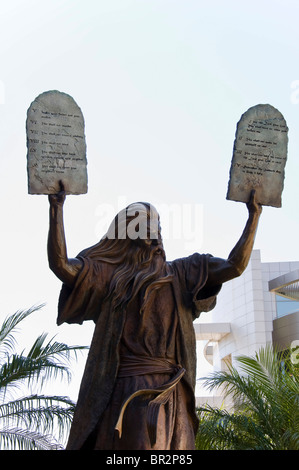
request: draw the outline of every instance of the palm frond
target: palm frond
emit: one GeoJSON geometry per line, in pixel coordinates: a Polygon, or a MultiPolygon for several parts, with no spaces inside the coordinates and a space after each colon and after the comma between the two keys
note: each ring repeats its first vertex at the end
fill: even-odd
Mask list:
{"type": "Polygon", "coordinates": [[[32,360],[31,358],[14,354],[8,357],[6,362],[0,366],[0,389],[2,394],[6,394],[8,388],[20,388],[20,386],[26,382],[29,386],[33,379],[40,380],[40,386],[43,386],[43,381],[51,378],[57,378],[58,374],[62,377],[66,376],[69,381],[72,374],[67,366],[44,360],[32,360]]]}
{"type": "Polygon", "coordinates": [[[36,339],[29,352],[27,355],[29,357],[36,360],[36,359],[45,360],[50,358],[53,359],[53,358],[69,362],[72,354],[73,352],[76,359],[77,357],[77,352],[88,349],[88,346],[77,346],[79,345],[71,346],[67,345],[67,344],[54,341],[55,335],[44,347],[44,343],[48,335],[47,333],[43,333],[36,339]]]}
{"type": "Polygon", "coordinates": [[[70,380],[71,376],[70,360],[77,357],[77,353],[89,348],[85,346],[71,346],[54,340],[55,336],[47,341],[47,333],[42,333],[36,339],[26,355],[24,351],[19,354],[13,352],[16,344],[14,335],[20,322],[42,307],[42,305],[26,310],[17,312],[6,319],[0,329],[0,449],[57,449],[62,447],[53,436],[57,436],[60,441],[64,441],[70,428],[75,408],[75,404],[67,397],[32,394],[32,386],[43,387],[44,381],[61,377],[70,380]],[[20,390],[31,389],[31,395],[20,397],[20,390]],[[15,400],[13,392],[18,390],[19,397],[15,400]]]}
{"type": "Polygon", "coordinates": [[[229,397],[236,401],[242,400],[247,395],[248,391],[248,385],[246,379],[241,375],[239,373],[237,369],[233,367],[230,367],[229,371],[218,371],[213,373],[208,376],[203,378],[204,384],[203,382],[204,387],[211,391],[221,388],[222,392],[225,397],[229,397]]]}
{"type": "Polygon", "coordinates": [[[282,366],[281,359],[274,349],[269,346],[260,350],[254,357],[241,356],[237,358],[239,365],[240,373],[235,367],[231,366],[228,372],[216,372],[205,378],[205,386],[211,390],[220,388],[225,397],[233,397],[234,408],[231,412],[207,407],[199,410],[200,426],[197,448],[208,448],[210,440],[212,448],[223,449],[274,449],[283,450],[299,448],[299,380],[298,371],[288,357],[284,357],[284,365],[282,366]]]}
{"type": "Polygon", "coordinates": [[[66,377],[69,383],[71,377],[69,366],[71,359],[77,359],[77,355],[78,351],[83,351],[89,348],[86,346],[77,346],[79,345],[70,346],[64,343],[53,341],[55,337],[54,337],[44,345],[44,343],[48,335],[44,332],[35,341],[26,357],[35,364],[34,370],[32,376],[28,377],[30,381],[33,377],[37,379],[41,379],[41,387],[43,382],[52,378],[56,379],[59,374],[61,378],[66,377]]]}
{"type": "Polygon", "coordinates": [[[69,346],[63,343],[55,342],[51,339],[45,346],[43,346],[48,334],[43,333],[36,339],[27,356],[15,354],[6,355],[6,360],[0,367],[0,391],[5,394],[8,388],[19,387],[22,382],[26,381],[28,385],[34,380],[38,380],[42,388],[44,381],[52,378],[56,379],[59,375],[62,379],[64,377],[70,382],[71,376],[69,365],[72,353],[77,358],[77,351],[82,351],[89,348],[85,346],[69,346]]]}
{"type": "Polygon", "coordinates": [[[20,399],[11,401],[0,405],[0,419],[4,426],[10,426],[33,428],[44,434],[52,433],[54,429],[58,431],[60,439],[68,432],[72,420],[75,407],[75,403],[67,397],[57,396],[32,395],[20,399]]]}
{"type": "Polygon", "coordinates": [[[34,306],[26,310],[20,310],[13,314],[5,318],[5,319],[0,327],[0,351],[2,355],[7,353],[14,349],[16,342],[15,337],[13,333],[15,333],[18,325],[26,318],[33,313],[41,309],[45,305],[43,304],[36,306],[34,306]]]}
{"type": "Polygon", "coordinates": [[[252,417],[245,414],[231,413],[224,409],[207,407],[199,409],[200,425],[198,435],[196,439],[197,444],[197,448],[211,449],[212,443],[212,449],[219,450],[256,450],[263,449],[272,450],[272,444],[271,439],[265,434],[263,429],[258,425],[252,417]]]}
{"type": "Polygon", "coordinates": [[[52,435],[44,435],[37,432],[26,429],[15,428],[4,428],[0,430],[0,450],[9,450],[7,449],[16,450],[59,450],[64,448],[54,439],[52,435]]]}
{"type": "Polygon", "coordinates": [[[244,372],[249,376],[253,377],[264,387],[262,388],[272,389],[276,387],[277,383],[280,379],[281,373],[280,366],[280,362],[278,358],[274,349],[269,345],[256,353],[254,357],[243,356],[239,356],[236,358],[240,366],[240,369],[244,372]]]}

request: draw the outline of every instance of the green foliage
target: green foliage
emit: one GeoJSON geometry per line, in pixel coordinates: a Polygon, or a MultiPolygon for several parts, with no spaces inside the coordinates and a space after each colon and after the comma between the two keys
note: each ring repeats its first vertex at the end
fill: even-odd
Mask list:
{"type": "Polygon", "coordinates": [[[41,449],[59,449],[63,448],[61,443],[67,435],[73,416],[75,406],[74,402],[67,397],[59,396],[49,396],[31,393],[17,397],[15,395],[25,389],[27,391],[38,384],[40,390],[48,379],[65,378],[70,382],[71,374],[69,366],[72,356],[76,358],[77,352],[87,348],[83,346],[71,346],[51,340],[46,342],[47,334],[43,333],[35,340],[29,351],[25,356],[24,351],[19,354],[15,353],[16,341],[15,334],[20,323],[33,313],[41,309],[42,305],[24,311],[20,311],[6,318],[0,328],[0,449],[26,450],[41,449]]]}
{"type": "Polygon", "coordinates": [[[299,450],[299,381],[298,366],[292,363],[289,357],[281,358],[279,354],[270,347],[262,348],[254,357],[241,356],[237,358],[238,370],[232,366],[228,372],[217,372],[206,378],[205,385],[208,389],[213,390],[221,387],[225,397],[231,399],[233,403],[233,410],[214,408],[207,406],[199,409],[198,413],[200,421],[199,431],[196,437],[196,449],[239,450],[299,450]]]}

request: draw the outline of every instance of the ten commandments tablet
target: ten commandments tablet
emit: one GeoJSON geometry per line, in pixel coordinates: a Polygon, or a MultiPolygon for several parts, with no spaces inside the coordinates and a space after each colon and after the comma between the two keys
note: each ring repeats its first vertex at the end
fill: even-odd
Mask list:
{"type": "Polygon", "coordinates": [[[230,172],[230,177],[227,195],[227,199],[244,202],[248,202],[251,190],[254,189],[256,193],[257,202],[263,205],[277,207],[281,207],[281,198],[284,182],[284,172],[287,156],[288,134],[288,130],[285,119],[279,111],[273,107],[267,104],[260,104],[251,108],[243,114],[237,126],[230,172]]]}
{"type": "Polygon", "coordinates": [[[26,130],[27,134],[27,154],[28,194],[54,194],[60,191],[59,180],[63,182],[67,194],[83,194],[87,192],[87,173],[86,144],[84,130],[84,118],[81,110],[71,96],[57,91],[48,91],[38,96],[32,103],[27,112],[26,130]]]}

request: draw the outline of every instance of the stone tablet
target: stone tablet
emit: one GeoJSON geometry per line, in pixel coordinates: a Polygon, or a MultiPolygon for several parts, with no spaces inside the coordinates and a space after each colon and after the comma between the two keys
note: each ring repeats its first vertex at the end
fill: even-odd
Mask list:
{"type": "Polygon", "coordinates": [[[242,116],[237,126],[230,172],[230,177],[227,195],[227,199],[244,202],[248,202],[251,190],[255,189],[258,202],[263,205],[277,207],[281,207],[281,198],[284,182],[284,172],[287,156],[288,134],[288,130],[285,119],[279,111],[270,105],[266,104],[260,104],[250,108],[242,116]]]}
{"type": "Polygon", "coordinates": [[[26,123],[27,139],[28,194],[54,194],[60,191],[59,180],[63,182],[67,194],[83,194],[87,192],[87,171],[86,148],[84,129],[84,120],[82,112],[71,96],[57,91],[48,91],[38,96],[33,102],[28,110],[26,123]]]}

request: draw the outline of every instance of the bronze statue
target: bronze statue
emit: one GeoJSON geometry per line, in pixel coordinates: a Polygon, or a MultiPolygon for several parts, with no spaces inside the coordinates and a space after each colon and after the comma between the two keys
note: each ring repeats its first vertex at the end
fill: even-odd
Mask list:
{"type": "Polygon", "coordinates": [[[122,450],[192,450],[198,425],[194,397],[196,360],[195,337],[192,321],[203,311],[210,311],[215,305],[217,296],[223,283],[240,275],[247,266],[252,250],[261,209],[253,191],[247,204],[249,215],[243,234],[227,259],[220,259],[207,254],[196,254],[169,262],[165,258],[157,211],[148,203],[134,203],[117,215],[106,235],[94,246],[83,251],[74,259],[68,259],[63,222],[64,187],[61,183],[61,192],[56,195],[50,195],[50,226],[48,244],[49,266],[63,283],[58,306],[58,323],[81,323],[86,320],[94,320],[95,329],[81,385],[74,417],[67,446],[69,450],[81,449],[122,450]]]}

